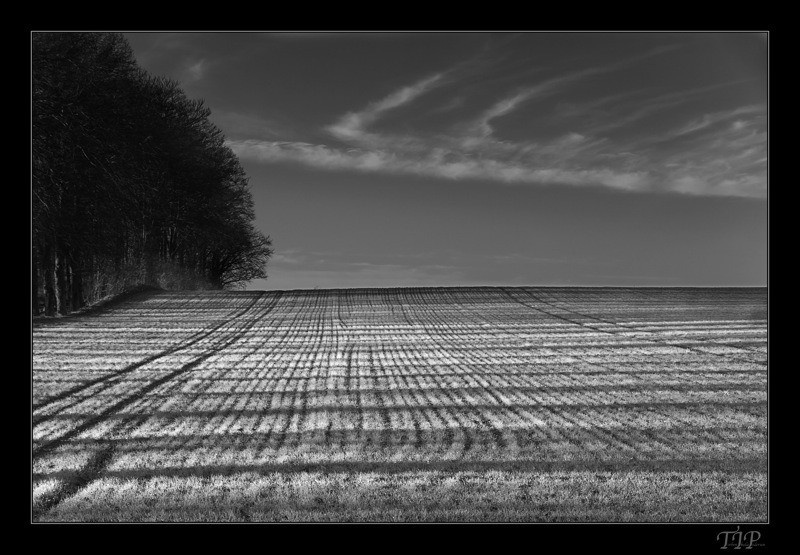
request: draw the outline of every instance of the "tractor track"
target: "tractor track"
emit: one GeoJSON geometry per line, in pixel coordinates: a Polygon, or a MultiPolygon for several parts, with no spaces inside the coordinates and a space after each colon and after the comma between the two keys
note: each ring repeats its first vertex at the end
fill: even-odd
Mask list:
{"type": "MultiPolygon", "coordinates": [[[[103,422],[111,415],[118,412],[141,399],[151,391],[196,367],[204,361],[228,347],[245,335],[258,321],[274,308],[280,297],[278,293],[261,313],[244,324],[230,335],[219,340],[202,354],[175,370],[149,383],[131,395],[125,397],[79,425],[58,437],[48,441],[33,449],[33,460],[37,459],[67,442],[71,439],[103,422]]],[[[237,318],[247,312],[263,294],[262,291],[247,309],[238,314],[237,318]]],[[[144,365],[137,363],[136,368],[144,365]]]]}
{"type": "MultiPolygon", "coordinates": [[[[188,348],[210,336],[220,329],[230,324],[241,317],[254,307],[263,294],[256,295],[249,305],[234,315],[224,320],[215,326],[207,330],[197,332],[191,336],[184,342],[157,353],[112,373],[89,381],[69,389],[33,405],[33,410],[37,411],[49,405],[81,392],[97,384],[111,380],[114,380],[111,385],[116,382],[115,378],[119,378],[145,365],[188,348]]],[[[49,419],[53,415],[47,414],[34,418],[34,425],[49,419]]]]}
{"type": "MultiPolygon", "coordinates": [[[[555,304],[542,299],[528,289],[520,290],[538,302],[583,318],[591,319],[614,327],[609,329],[593,326],[582,322],[576,321],[561,315],[533,306],[518,299],[509,293],[506,288],[499,288],[514,301],[524,306],[572,324],[598,332],[616,335],[622,334],[617,328],[622,328],[633,333],[655,335],[655,332],[639,330],[635,327],[578,312],[555,304]]],[[[642,340],[654,343],[688,350],[701,355],[712,355],[730,361],[766,366],[766,364],[738,358],[703,350],[687,345],[661,339],[656,336],[642,340]]]]}
{"type": "MultiPolygon", "coordinates": [[[[417,288],[263,292],[254,297],[221,296],[209,305],[203,296],[184,306],[174,298],[156,311],[108,313],[108,321],[81,323],[43,337],[37,361],[42,370],[33,377],[42,397],[33,407],[32,454],[34,489],[32,521],[73,520],[111,506],[108,518],[131,513],[115,505],[118,480],[131,496],[166,487],[164,496],[137,510],[145,520],[173,505],[183,511],[192,505],[192,488],[222,488],[242,505],[211,504],[199,514],[245,522],[262,518],[277,492],[315,504],[313,487],[330,487],[345,500],[361,494],[356,485],[331,474],[347,475],[368,484],[389,482],[379,475],[417,471],[421,503],[463,472],[609,473],[709,470],[719,473],[766,472],[767,375],[756,344],[765,325],[758,317],[758,296],[637,292],[625,296],[616,292],[517,287],[417,288]],[[154,354],[97,378],[103,356],[141,355],[154,354]],[[715,349],[716,339],[746,342],[752,349],[715,349]],[[92,358],[79,351],[93,337],[101,343],[92,358]],[[135,334],[136,349],[119,340],[121,328],[135,334]],[[212,306],[214,319],[229,315],[223,322],[204,320],[203,306],[212,306]],[[663,320],[659,320],[659,305],[675,303],[663,320]],[[168,319],[151,332],[145,325],[163,316],[168,319]]],[[[575,490],[589,500],[595,492],[575,490]]]]}
{"type": "MultiPolygon", "coordinates": [[[[229,347],[240,339],[262,319],[275,308],[282,294],[278,292],[256,316],[246,322],[228,336],[216,341],[215,345],[198,357],[174,371],[151,382],[132,395],[126,397],[58,437],[41,444],[32,450],[32,461],[38,460],[85,432],[107,420],[109,416],[123,409],[146,396],[149,392],[194,368],[212,356],[229,347]]],[[[32,516],[34,521],[38,521],[48,512],[65,500],[73,496],[100,477],[112,460],[114,453],[114,441],[100,439],[97,443],[101,446],[71,481],[67,481],[33,507],[32,516]]],[[[122,420],[112,428],[112,433],[118,432],[121,427],[140,426],[147,417],[132,416],[122,420]]],[[[261,291],[247,307],[235,315],[234,322],[251,310],[265,293],[261,291]]],[[[231,320],[215,327],[202,337],[207,337],[227,324],[230,326],[231,320]]],[[[191,343],[196,343],[203,338],[198,338],[191,343]]],[[[162,352],[158,358],[165,356],[162,352]]],[[[183,344],[184,349],[188,344],[183,344]]]]}

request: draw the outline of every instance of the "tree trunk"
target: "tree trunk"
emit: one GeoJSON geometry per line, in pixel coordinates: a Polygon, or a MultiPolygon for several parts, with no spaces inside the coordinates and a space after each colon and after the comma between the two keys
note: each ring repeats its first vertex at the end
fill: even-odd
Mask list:
{"type": "Polygon", "coordinates": [[[56,293],[57,309],[58,313],[64,315],[69,313],[69,300],[65,256],[57,251],[54,258],[55,260],[56,285],[57,289],[56,293]]]}
{"type": "Polygon", "coordinates": [[[74,262],[70,265],[71,281],[71,302],[72,310],[78,310],[84,306],[83,287],[82,277],[80,268],[76,268],[74,262]]]}
{"type": "Polygon", "coordinates": [[[155,255],[147,253],[149,254],[145,254],[145,273],[144,282],[148,285],[156,285],[157,281],[155,255]]]}
{"type": "Polygon", "coordinates": [[[42,271],[44,278],[45,302],[45,314],[48,316],[54,316],[57,310],[57,299],[55,283],[55,271],[53,261],[52,245],[44,244],[41,260],[43,261],[42,267],[42,271]]]}

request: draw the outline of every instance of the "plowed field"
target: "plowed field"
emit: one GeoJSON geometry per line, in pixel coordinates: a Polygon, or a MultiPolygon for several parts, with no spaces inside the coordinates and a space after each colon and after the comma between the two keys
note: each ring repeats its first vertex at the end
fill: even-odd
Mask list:
{"type": "Polygon", "coordinates": [[[148,292],[79,316],[34,320],[32,332],[32,517],[34,521],[286,521],[767,522],[767,289],[513,288],[485,287],[214,292],[148,292]]]}

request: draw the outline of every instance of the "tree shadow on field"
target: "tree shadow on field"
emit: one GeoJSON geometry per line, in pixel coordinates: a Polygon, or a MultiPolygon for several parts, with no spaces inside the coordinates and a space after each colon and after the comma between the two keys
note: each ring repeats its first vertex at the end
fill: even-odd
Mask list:
{"type": "Polygon", "coordinates": [[[41,325],[54,324],[64,321],[70,321],[76,318],[87,316],[96,316],[110,312],[121,304],[128,302],[136,302],[146,300],[165,290],[156,286],[146,285],[141,285],[127,290],[115,295],[104,298],[97,302],[65,315],[52,316],[38,315],[31,318],[35,326],[41,325]]]}

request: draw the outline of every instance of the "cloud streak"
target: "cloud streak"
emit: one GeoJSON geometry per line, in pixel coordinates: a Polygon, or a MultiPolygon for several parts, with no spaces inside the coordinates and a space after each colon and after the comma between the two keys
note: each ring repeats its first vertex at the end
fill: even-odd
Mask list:
{"type": "Polygon", "coordinates": [[[228,145],[239,157],[264,162],[294,161],[322,169],[346,169],[369,172],[382,172],[454,179],[466,178],[496,180],[508,183],[591,185],[601,185],[617,189],[642,190],[648,186],[648,175],[643,172],[619,172],[609,169],[590,169],[538,168],[515,162],[492,159],[478,159],[460,156],[450,151],[438,149],[423,157],[406,157],[379,150],[349,149],[345,150],[307,143],[245,140],[241,141],[228,141],[228,145]]]}
{"type": "MultiPolygon", "coordinates": [[[[642,91],[610,94],[598,100],[567,108],[576,126],[555,137],[512,141],[496,138],[492,122],[509,115],[529,103],[567,91],[590,76],[605,75],[673,49],[667,46],[616,63],[572,72],[520,87],[483,109],[476,116],[438,133],[393,133],[373,131],[376,123],[392,110],[411,105],[425,95],[455,83],[452,70],[434,74],[395,91],[357,111],[348,112],[323,130],[342,145],[258,139],[233,139],[227,143],[240,158],[268,163],[292,162],[321,169],[404,174],[451,179],[481,179],[513,184],[546,184],[602,187],[627,191],[754,197],[766,197],[766,137],[764,105],[747,105],[728,110],[703,114],[678,124],[667,132],[624,142],[613,140],[606,132],[630,125],[652,114],[682,105],[688,100],[726,85],[717,84],[643,98],[631,107],[631,97],[641,96],[642,91]],[[588,110],[624,115],[581,123],[580,112],[588,110]]],[[[453,95],[460,108],[464,104],[463,95],[453,95]]]]}
{"type": "Polygon", "coordinates": [[[373,144],[379,141],[378,136],[367,132],[365,128],[376,121],[386,112],[409,103],[437,86],[441,85],[444,79],[443,74],[437,74],[394,92],[386,97],[369,105],[363,110],[359,112],[351,112],[342,117],[338,122],[326,128],[329,133],[341,141],[358,144],[373,144]]]}
{"type": "Polygon", "coordinates": [[[184,71],[185,79],[188,82],[195,82],[201,80],[204,76],[207,69],[207,64],[205,59],[200,59],[200,60],[190,63],[186,67],[184,71]]]}

